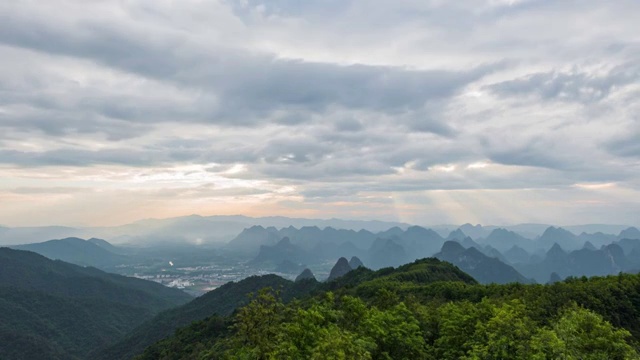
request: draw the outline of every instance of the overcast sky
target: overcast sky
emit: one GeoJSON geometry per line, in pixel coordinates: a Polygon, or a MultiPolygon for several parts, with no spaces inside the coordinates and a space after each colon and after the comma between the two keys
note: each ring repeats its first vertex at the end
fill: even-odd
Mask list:
{"type": "Polygon", "coordinates": [[[199,214],[282,215],[300,217],[397,220],[420,224],[460,223],[507,224],[534,222],[558,224],[607,223],[639,225],[640,217],[640,2],[636,0],[599,1],[471,0],[334,0],[322,1],[272,0],[216,1],[186,0],[108,1],[0,1],[0,225],[112,225],[144,218],[199,214]]]}

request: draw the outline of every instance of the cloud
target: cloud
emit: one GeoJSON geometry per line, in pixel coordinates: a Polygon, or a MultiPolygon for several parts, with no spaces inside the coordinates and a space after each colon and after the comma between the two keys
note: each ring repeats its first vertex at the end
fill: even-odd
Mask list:
{"type": "Polygon", "coordinates": [[[513,96],[534,94],[545,100],[574,101],[582,102],[587,104],[599,101],[609,96],[613,89],[623,87],[632,84],[637,84],[640,79],[640,67],[636,62],[619,65],[602,74],[575,70],[564,72],[557,71],[542,73],[534,73],[518,79],[505,81],[487,86],[489,90],[504,96],[513,96]]]}
{"type": "Polygon", "coordinates": [[[47,199],[38,215],[43,220],[54,211],[56,221],[78,217],[90,223],[102,221],[79,215],[82,206],[100,204],[120,214],[117,219],[191,213],[239,212],[399,218],[406,221],[496,221],[543,220],[546,213],[574,222],[623,213],[630,201],[639,201],[638,138],[640,31],[635,15],[640,9],[637,1],[426,1],[399,2],[358,0],[317,2],[277,1],[84,2],[53,0],[45,2],[8,2],[0,5],[0,197],[7,208],[22,209],[0,212],[10,222],[27,222],[27,203],[39,195],[47,199]],[[616,183],[596,194],[575,185],[616,183]],[[606,204],[607,212],[582,206],[592,200],[606,204]],[[493,199],[515,216],[511,218],[490,204],[493,199]],[[547,204],[562,208],[565,214],[547,212],[547,204]]]}
{"type": "Polygon", "coordinates": [[[640,123],[636,117],[635,120],[635,126],[630,127],[624,133],[613,138],[606,144],[609,151],[614,154],[623,157],[640,158],[640,142],[637,140],[640,139],[640,123]]]}
{"type": "MultiPolygon", "coordinates": [[[[344,65],[278,58],[270,54],[262,54],[216,45],[207,48],[197,47],[178,33],[166,31],[162,40],[155,41],[142,29],[126,23],[122,27],[105,24],[57,24],[48,19],[37,19],[19,12],[0,20],[0,42],[11,46],[83,59],[146,78],[201,92],[201,96],[211,101],[210,107],[202,103],[184,104],[190,107],[196,106],[195,112],[162,107],[155,109],[140,102],[140,98],[129,99],[120,97],[84,99],[79,106],[91,108],[100,115],[121,120],[139,121],[143,118],[158,121],[177,119],[234,125],[254,125],[277,115],[279,111],[325,113],[333,108],[364,109],[391,114],[408,115],[413,129],[445,133],[447,126],[440,120],[424,116],[423,109],[430,102],[446,100],[470,83],[495,70],[496,65],[480,66],[461,72],[444,69],[416,70],[400,66],[344,65]]],[[[291,123],[290,114],[286,112],[280,123],[291,123]]],[[[296,123],[304,120],[305,116],[298,116],[296,123]]]]}

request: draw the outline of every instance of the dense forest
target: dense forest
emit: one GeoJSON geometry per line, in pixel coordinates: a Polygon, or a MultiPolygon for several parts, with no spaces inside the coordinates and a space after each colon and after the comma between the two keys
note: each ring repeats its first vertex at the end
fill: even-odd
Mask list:
{"type": "Polygon", "coordinates": [[[282,298],[287,286],[266,288],[252,294],[249,303],[228,316],[213,315],[176,331],[173,335],[149,347],[136,359],[508,359],[637,359],[640,336],[640,275],[621,274],[617,276],[585,278],[571,278],[549,285],[528,284],[486,285],[480,284],[450,264],[434,259],[423,259],[396,269],[390,268],[373,271],[360,267],[331,282],[318,284],[313,280],[301,280],[314,284],[308,294],[292,300],[282,298]]]}

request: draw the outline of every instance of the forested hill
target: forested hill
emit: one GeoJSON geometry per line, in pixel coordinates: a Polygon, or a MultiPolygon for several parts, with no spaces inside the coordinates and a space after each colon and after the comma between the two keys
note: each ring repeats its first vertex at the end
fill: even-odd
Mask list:
{"type": "Polygon", "coordinates": [[[85,358],[89,351],[115,341],[141,323],[162,310],[183,304],[192,298],[180,290],[168,288],[153,282],[106,273],[93,268],[87,268],[48,259],[32,252],[0,248],[0,359],[76,359],[85,358]]]}
{"type": "Polygon", "coordinates": [[[267,287],[278,290],[281,298],[285,303],[295,299],[304,299],[312,295],[331,289],[341,289],[345,291],[369,291],[367,287],[360,288],[359,285],[367,282],[384,281],[391,281],[399,285],[406,285],[439,281],[459,281],[475,283],[475,280],[452,265],[435,259],[423,259],[396,269],[388,268],[375,271],[360,267],[335,280],[325,283],[320,283],[312,279],[293,282],[274,275],[253,276],[238,282],[228,283],[178,308],[167,310],[134,330],[122,341],[106,349],[101,349],[95,352],[95,357],[99,359],[127,359],[144,351],[146,347],[172,334],[177,328],[188,325],[192,322],[202,320],[215,314],[219,316],[228,316],[238,307],[246,305],[250,300],[248,295],[267,287]]]}
{"type": "Polygon", "coordinates": [[[638,359],[638,346],[640,338],[640,275],[622,274],[618,276],[586,278],[571,278],[551,285],[497,284],[484,285],[471,281],[432,281],[438,271],[448,278],[452,275],[445,266],[439,266],[429,258],[398,269],[384,269],[376,273],[360,267],[332,283],[321,285],[323,289],[302,301],[286,303],[275,291],[263,290],[247,305],[230,317],[212,316],[178,330],[174,335],[151,346],[137,359],[319,359],[345,358],[350,359],[638,359]]]}

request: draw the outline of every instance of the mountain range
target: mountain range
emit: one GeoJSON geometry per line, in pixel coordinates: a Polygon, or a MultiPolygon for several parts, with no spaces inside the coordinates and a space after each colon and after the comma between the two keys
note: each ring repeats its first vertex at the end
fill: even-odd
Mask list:
{"type": "MultiPolygon", "coordinates": [[[[285,228],[291,226],[298,228],[316,226],[320,228],[330,227],[335,229],[364,230],[376,233],[395,227],[405,230],[409,228],[411,224],[396,222],[331,219],[307,219],[276,216],[270,217],[250,217],[238,215],[219,216],[209,216],[191,215],[187,216],[162,219],[146,219],[119,226],[83,227],[50,226],[36,227],[14,227],[0,226],[0,245],[17,245],[42,241],[50,239],[58,239],[71,237],[86,238],[100,238],[116,244],[126,243],[140,245],[177,244],[209,244],[224,243],[232,239],[244,229],[256,225],[266,227],[285,228]]],[[[462,224],[464,225],[434,225],[429,227],[442,237],[459,228],[468,236],[475,240],[488,237],[493,230],[501,228],[514,232],[524,237],[532,239],[541,236],[550,225],[540,224],[523,224],[504,226],[462,224]]],[[[563,228],[577,235],[584,233],[598,233],[611,234],[619,232],[630,227],[629,225],[611,225],[589,224],[591,225],[565,226],[563,228]]]]}
{"type": "MultiPolygon", "coordinates": [[[[329,227],[322,229],[315,226],[297,228],[290,226],[279,229],[272,227],[252,226],[244,229],[220,250],[248,257],[247,265],[260,269],[295,275],[307,266],[319,266],[343,257],[359,257],[372,269],[401,265],[420,258],[438,256],[463,268],[484,283],[491,282],[502,283],[512,281],[528,282],[530,278],[542,283],[548,282],[552,272],[563,278],[568,276],[603,275],[640,270],[640,250],[635,241],[640,239],[640,231],[636,228],[623,229],[619,234],[585,233],[578,235],[559,227],[549,227],[536,239],[528,239],[515,232],[500,228],[494,229],[484,238],[472,239],[460,228],[454,230],[444,237],[434,230],[415,226],[406,228],[394,227],[376,233],[365,230],[336,229],[329,227]],[[459,243],[465,252],[442,253],[443,245],[450,240],[459,243]],[[467,266],[480,260],[474,267],[490,263],[482,275],[467,266]],[[566,259],[556,259],[551,256],[557,252],[556,246],[569,255],[566,259]],[[506,267],[511,267],[515,271],[500,271],[506,267]],[[467,260],[466,265],[460,260],[460,256],[467,260]],[[618,245],[623,251],[617,251],[618,245]]],[[[94,238],[85,241],[78,238],[66,238],[38,243],[14,246],[14,248],[33,251],[53,259],[58,259],[84,266],[92,266],[109,271],[120,264],[130,263],[143,257],[158,258],[158,253],[146,255],[139,249],[115,246],[105,240],[94,238]]],[[[205,261],[215,255],[194,248],[205,261]]],[[[174,257],[181,251],[171,248],[167,251],[174,257]]],[[[449,244],[447,249],[454,250],[453,244],[449,244]]],[[[183,256],[194,257],[191,252],[183,256]]],[[[473,226],[472,231],[479,230],[473,226]]]]}
{"type": "Polygon", "coordinates": [[[233,238],[244,229],[256,225],[281,228],[291,226],[297,227],[312,226],[359,230],[364,229],[377,232],[396,226],[407,228],[409,224],[396,222],[331,219],[315,219],[291,218],[278,216],[266,217],[251,217],[239,215],[223,215],[209,216],[191,215],[186,216],[162,219],[146,219],[123,225],[99,227],[72,227],[54,226],[32,227],[0,227],[0,245],[17,245],[36,242],[56,238],[76,237],[81,238],[100,238],[116,244],[126,243],[140,245],[177,244],[207,244],[224,243],[233,238]]]}

